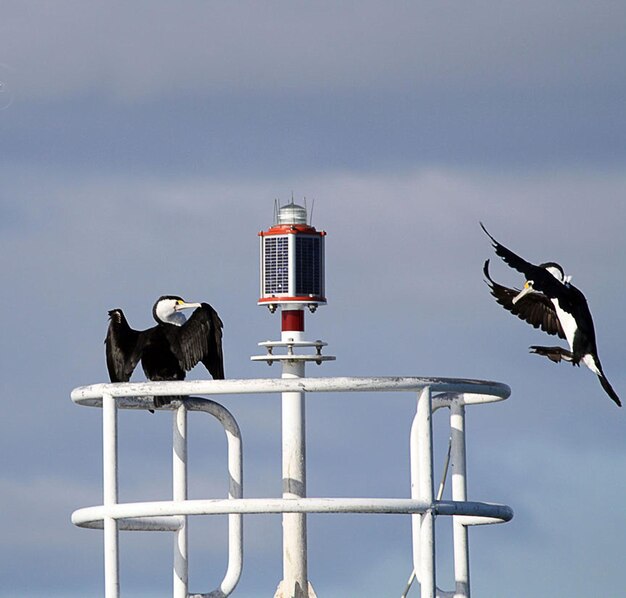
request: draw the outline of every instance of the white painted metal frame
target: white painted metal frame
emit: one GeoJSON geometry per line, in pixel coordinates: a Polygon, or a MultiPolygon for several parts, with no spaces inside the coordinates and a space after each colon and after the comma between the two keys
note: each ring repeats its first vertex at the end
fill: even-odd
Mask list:
{"type": "Polygon", "coordinates": [[[413,559],[416,575],[421,587],[421,598],[470,598],[467,526],[508,521],[514,516],[509,506],[467,501],[465,461],[465,406],[492,402],[508,398],[510,391],[507,385],[493,382],[444,378],[394,377],[334,378],[301,378],[99,384],[77,388],[72,393],[72,400],[78,404],[103,408],[103,506],[79,509],[72,514],[73,523],[82,527],[104,528],[105,577],[105,598],[119,598],[119,579],[118,530],[165,530],[175,532],[174,577],[173,598],[225,598],[233,591],[240,577],[243,559],[241,515],[256,513],[402,513],[412,514],[413,559]],[[241,436],[236,421],[226,409],[214,401],[190,396],[195,395],[340,392],[405,391],[418,393],[417,406],[410,434],[411,499],[333,498],[243,498],[242,477],[241,436]],[[117,408],[145,409],[153,408],[152,396],[188,396],[162,408],[174,410],[174,485],[172,501],[118,504],[117,457],[117,408]],[[227,434],[230,487],[228,499],[187,500],[187,411],[207,411],[222,423],[227,434]],[[188,583],[186,528],[188,515],[229,514],[229,560],[226,574],[219,588],[207,594],[188,594],[188,583]],[[436,500],[434,496],[432,422],[433,412],[443,407],[450,408],[452,481],[452,500],[436,500]],[[435,551],[435,520],[438,515],[453,516],[455,591],[441,591],[436,584],[435,551]]]}
{"type": "MultiPolygon", "coordinates": [[[[71,516],[74,523],[83,527],[104,528],[105,596],[116,598],[120,594],[119,571],[119,530],[146,531],[170,531],[175,532],[173,578],[173,598],[224,598],[232,593],[240,578],[243,565],[243,531],[242,514],[229,511],[228,562],[226,573],[217,590],[204,594],[188,594],[187,513],[183,512],[173,515],[151,510],[140,516],[126,515],[119,517],[113,514],[118,505],[117,401],[124,408],[154,408],[143,400],[120,400],[105,392],[102,396],[103,418],[103,509],[107,514],[81,519],[78,511],[71,516]]],[[[243,495],[242,439],[237,422],[227,409],[212,400],[195,397],[188,398],[163,407],[162,409],[175,409],[173,424],[173,504],[184,504],[187,499],[187,411],[203,411],[215,417],[223,426],[226,434],[229,481],[229,497],[227,501],[241,499],[243,495]]]]}

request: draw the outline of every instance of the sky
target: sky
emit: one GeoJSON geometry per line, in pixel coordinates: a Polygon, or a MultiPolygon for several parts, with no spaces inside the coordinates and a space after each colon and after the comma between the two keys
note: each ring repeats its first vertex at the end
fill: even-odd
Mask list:
{"type": "MultiPolygon", "coordinates": [[[[212,2],[22,0],[4,2],[0,11],[0,270],[3,282],[0,386],[5,409],[0,425],[0,597],[67,598],[103,596],[103,534],[71,525],[72,510],[102,503],[100,411],[71,403],[71,389],[107,380],[103,345],[109,308],[122,307],[135,329],[151,327],[151,306],[159,295],[172,293],[214,305],[224,322],[225,370],[228,378],[279,377],[279,368],[249,361],[261,341],[279,338],[279,318],[258,305],[258,232],[272,225],[275,199],[313,205],[312,225],[326,232],[327,305],[306,318],[307,336],[326,341],[336,361],[308,367],[308,376],[439,376],[494,380],[508,384],[513,392],[505,403],[467,408],[468,497],[511,506],[516,516],[509,524],[470,529],[472,595],[513,598],[623,594],[623,556],[626,549],[624,411],[609,401],[592,372],[528,354],[528,345],[557,343],[504,311],[490,296],[481,271],[487,257],[495,280],[518,288],[524,280],[496,257],[478,222],[498,240],[531,262],[558,261],[590,301],[604,373],[625,400],[624,331],[626,184],[626,5],[607,1],[476,2],[422,1],[212,2]]],[[[409,497],[408,437],[415,404],[412,394],[308,395],[307,400],[308,492],[310,496],[409,497]]],[[[337,598],[400,596],[411,571],[410,520],[406,516],[316,515],[309,517],[309,575],[318,595],[337,598]]],[[[167,500],[171,497],[171,414],[120,413],[120,501],[167,500]]],[[[280,398],[265,395],[220,397],[239,422],[244,440],[244,494],[249,497],[280,497],[280,398]]],[[[171,596],[171,535],[123,532],[120,545],[122,597],[138,598],[171,596]]],[[[271,597],[281,577],[281,525],[279,516],[245,517],[244,570],[235,597],[271,597]]],[[[190,498],[226,496],[224,433],[213,422],[190,418],[190,498]]],[[[195,519],[190,530],[190,585],[194,592],[207,592],[220,582],[227,563],[224,518],[195,519]]],[[[439,586],[452,588],[450,522],[437,520],[439,586]]],[[[440,475],[446,441],[444,413],[435,415],[436,477],[440,475]]],[[[189,379],[208,376],[198,367],[189,379]]]]}

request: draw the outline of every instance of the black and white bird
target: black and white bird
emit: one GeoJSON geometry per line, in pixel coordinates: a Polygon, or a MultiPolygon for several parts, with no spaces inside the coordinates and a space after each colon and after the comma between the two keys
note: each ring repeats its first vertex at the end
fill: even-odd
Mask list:
{"type": "MultiPolygon", "coordinates": [[[[223,324],[216,311],[207,303],[189,303],[174,295],[160,296],[153,307],[152,314],[158,325],[140,332],[130,327],[122,310],[118,308],[108,311],[110,321],[105,341],[107,366],[111,382],[128,382],[139,360],[146,376],[151,381],[183,380],[188,372],[199,362],[203,363],[214,379],[224,379],[222,344],[222,332],[223,324]],[[181,311],[196,308],[188,319],[181,311]]],[[[155,408],[170,402],[172,397],[154,397],[155,408]]]]}
{"type": "Polygon", "coordinates": [[[519,290],[505,287],[493,281],[489,274],[489,259],[485,262],[483,270],[492,294],[500,305],[521,319],[549,334],[558,336],[568,342],[570,350],[557,346],[550,347],[536,346],[529,347],[531,352],[544,356],[557,363],[563,360],[579,366],[581,361],[597,376],[604,390],[617,405],[621,406],[620,400],[603,372],[597,350],[595,332],[592,317],[585,297],[582,292],[571,283],[571,276],[566,276],[561,266],[554,262],[543,263],[537,266],[526,261],[502,245],[493,238],[481,223],[481,227],[491,240],[496,253],[500,257],[511,267],[525,275],[526,279],[523,289],[519,290]]]}

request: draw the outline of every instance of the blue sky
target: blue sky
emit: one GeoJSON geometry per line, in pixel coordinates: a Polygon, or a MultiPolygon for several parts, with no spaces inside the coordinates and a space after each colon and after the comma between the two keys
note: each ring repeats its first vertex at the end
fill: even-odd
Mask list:
{"type": "MultiPolygon", "coordinates": [[[[622,593],[626,524],[620,508],[625,498],[626,448],[622,410],[613,406],[589,370],[556,365],[527,353],[528,345],[552,342],[495,305],[482,279],[482,261],[492,257],[492,276],[506,285],[521,285],[520,277],[497,259],[477,222],[482,221],[497,239],[532,262],[559,261],[590,300],[604,370],[621,398],[626,398],[623,346],[626,196],[625,7],[615,2],[272,2],[7,2],[0,18],[0,266],[4,283],[0,364],[5,413],[2,423],[0,597],[102,596],[102,534],[70,525],[72,510],[101,502],[100,413],[71,403],[71,388],[106,380],[103,346],[109,308],[122,307],[135,328],[149,327],[154,299],[165,292],[211,302],[225,321],[226,375],[237,379],[279,375],[279,370],[249,361],[257,342],[278,337],[279,320],[258,306],[258,231],[272,225],[274,198],[314,201],[313,225],[327,231],[327,306],[306,319],[308,335],[325,340],[338,361],[309,368],[309,375],[425,375],[492,379],[510,384],[513,396],[503,404],[473,408],[468,415],[469,498],[506,503],[516,511],[512,523],[470,531],[473,594],[479,596],[588,598],[601,586],[610,597],[622,593]]],[[[408,443],[412,396],[310,397],[307,403],[310,496],[409,496],[408,443]]],[[[336,598],[399,596],[410,573],[410,521],[402,517],[314,516],[309,520],[310,575],[319,595],[336,598]]],[[[121,500],[168,499],[170,481],[169,416],[128,413],[121,414],[121,500]]],[[[246,496],[280,495],[280,405],[277,397],[227,397],[223,401],[238,419],[244,436],[246,496]]],[[[134,598],[170,595],[171,538],[166,535],[122,534],[122,595],[134,598]]],[[[247,517],[244,574],[235,595],[248,598],[272,595],[281,575],[280,520],[276,517],[247,517]]],[[[191,497],[223,496],[223,438],[219,428],[193,421],[191,497]]],[[[224,522],[210,520],[192,528],[191,580],[194,591],[207,591],[221,579],[225,560],[224,522]]],[[[440,585],[450,587],[449,528],[441,520],[440,585]]]]}

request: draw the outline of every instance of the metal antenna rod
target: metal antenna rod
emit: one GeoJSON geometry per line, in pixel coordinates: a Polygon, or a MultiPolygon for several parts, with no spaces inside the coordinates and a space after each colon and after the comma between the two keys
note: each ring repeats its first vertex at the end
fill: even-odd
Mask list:
{"type": "Polygon", "coordinates": [[[273,222],[276,224],[278,221],[278,216],[280,205],[279,199],[275,197],[274,202],[274,209],[273,222]]]}
{"type": "Polygon", "coordinates": [[[449,441],[446,459],[444,464],[444,468],[440,485],[438,491],[436,499],[438,501],[442,500],[444,490],[451,457],[452,441],[452,437],[450,434],[449,441]]]}

